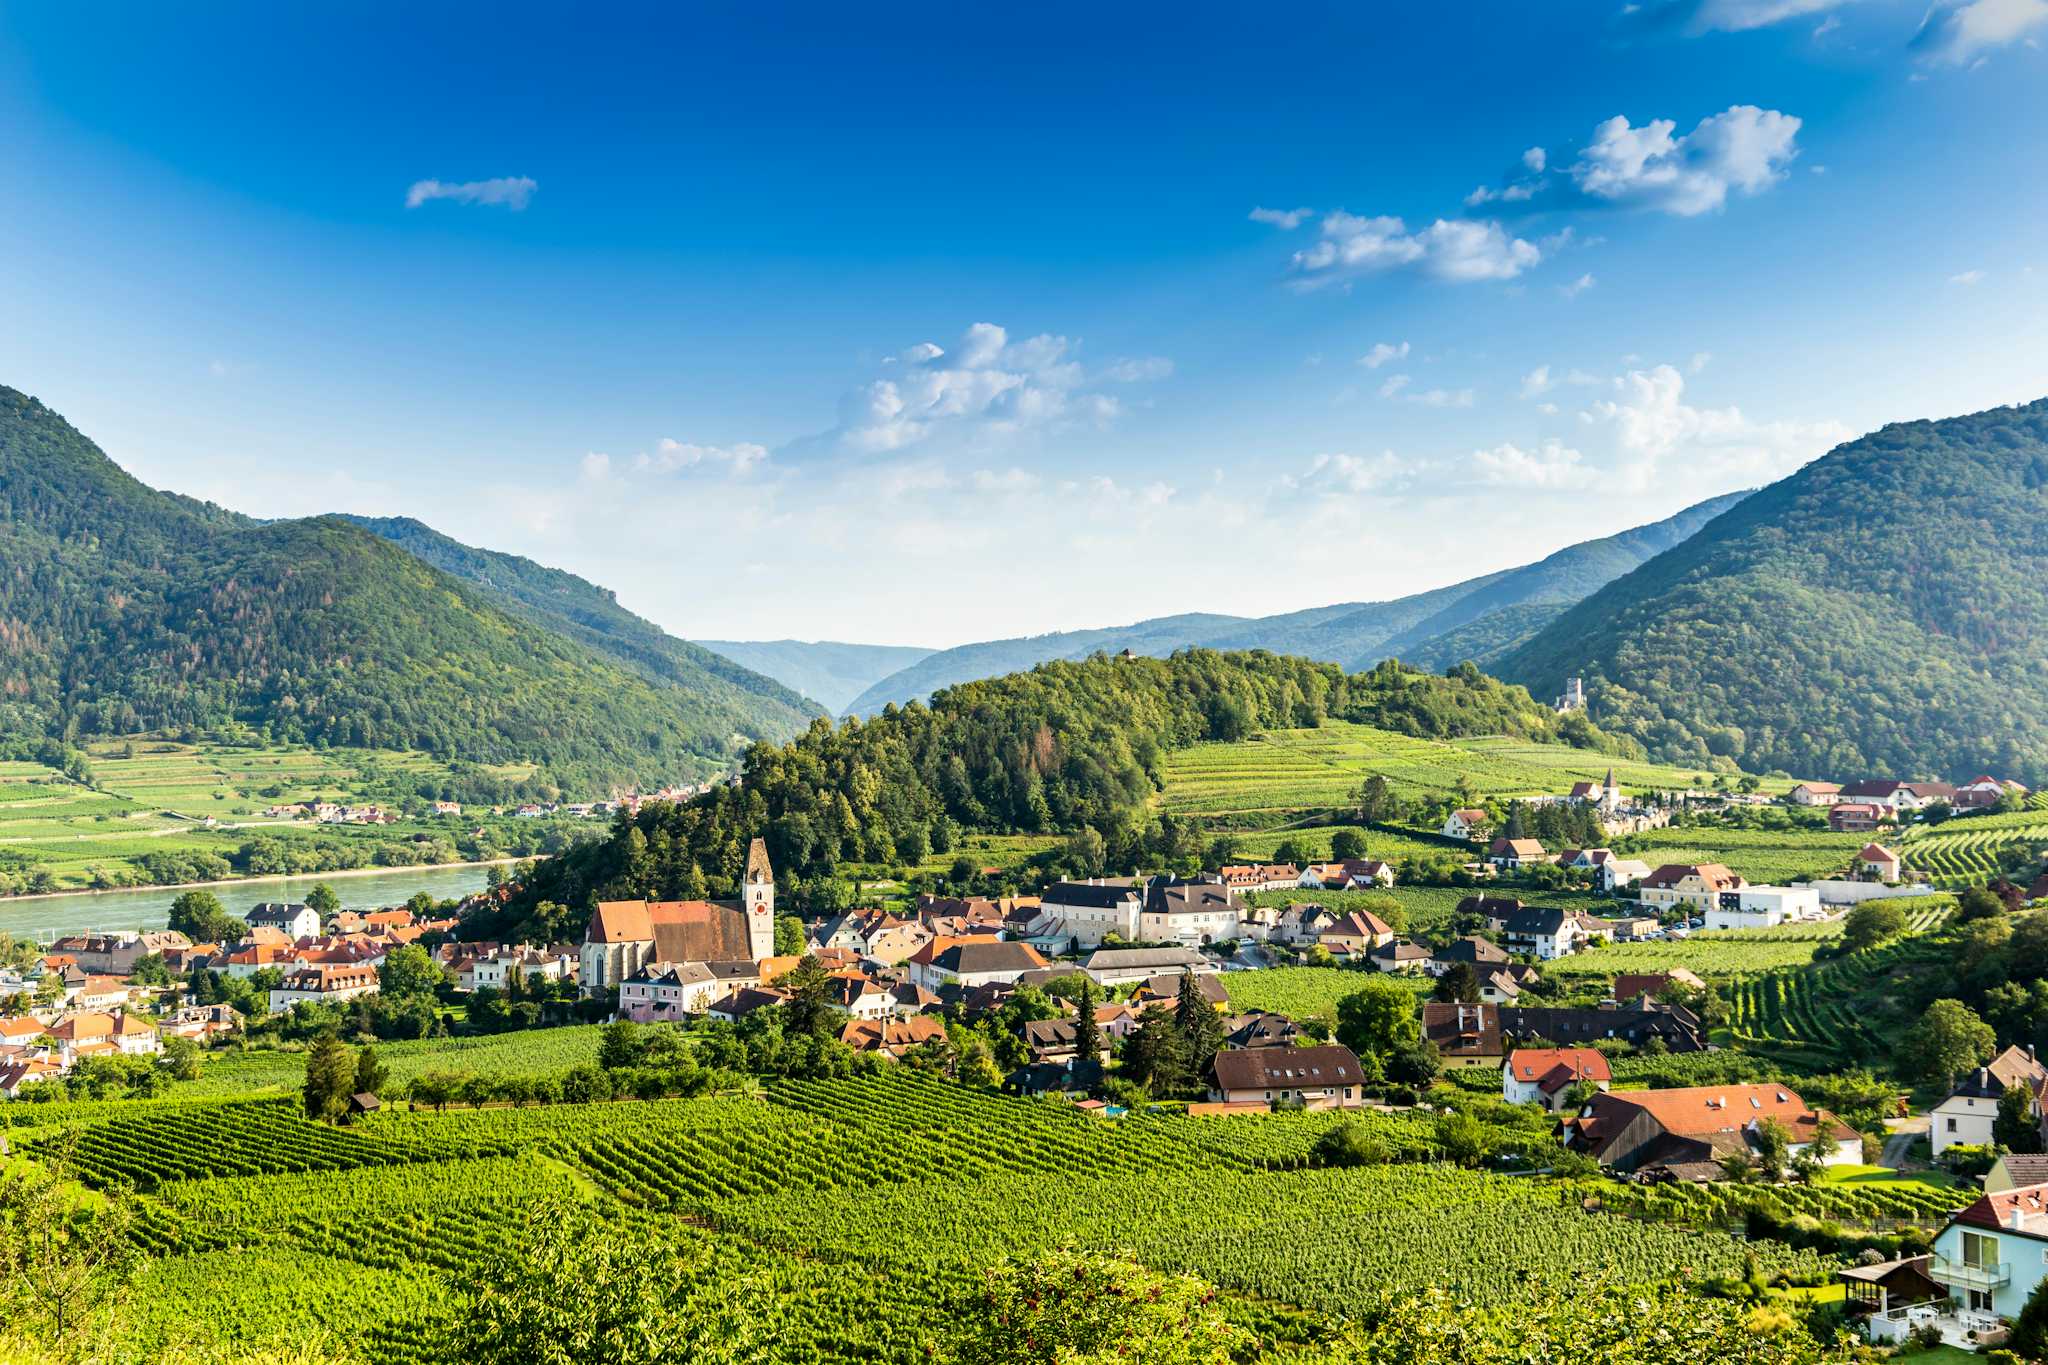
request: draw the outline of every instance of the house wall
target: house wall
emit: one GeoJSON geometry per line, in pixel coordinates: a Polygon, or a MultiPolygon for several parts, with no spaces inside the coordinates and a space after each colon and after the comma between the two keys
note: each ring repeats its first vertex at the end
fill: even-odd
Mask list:
{"type": "MultiPolygon", "coordinates": [[[[2035,1286],[2048,1276],[2048,1243],[2009,1230],[1995,1231],[1953,1223],[1937,1236],[1933,1245],[1936,1254],[1953,1262],[1964,1261],[1964,1233],[1974,1233],[1994,1239],[1993,1263],[2009,1266],[2009,1281],[1992,1289],[1990,1310],[2003,1318],[2016,1318],[2035,1286]]],[[[1960,1285],[1951,1285],[1952,1298],[1968,1303],[1966,1288],[1960,1285]]]]}
{"type": "Polygon", "coordinates": [[[1991,1143],[1998,1102],[1994,1099],[1951,1095],[1931,1110],[1930,1138],[1932,1153],[1938,1157],[1950,1147],[1961,1144],[1984,1145],[1991,1143]]]}
{"type": "Polygon", "coordinates": [[[1048,901],[1041,904],[1042,916],[1053,921],[1060,932],[1071,935],[1079,947],[1097,947],[1107,935],[1114,933],[1127,940],[1134,940],[1140,937],[1138,930],[1140,904],[1135,898],[1109,909],[1067,905],[1048,901]]]}

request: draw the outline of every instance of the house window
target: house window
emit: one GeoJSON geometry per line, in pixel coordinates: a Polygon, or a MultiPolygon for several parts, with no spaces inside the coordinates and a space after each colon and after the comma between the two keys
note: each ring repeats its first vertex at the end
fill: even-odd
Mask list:
{"type": "Polygon", "coordinates": [[[1952,1115],[1946,1118],[1946,1132],[1953,1133],[1957,1131],[1957,1120],[1952,1115]]]}

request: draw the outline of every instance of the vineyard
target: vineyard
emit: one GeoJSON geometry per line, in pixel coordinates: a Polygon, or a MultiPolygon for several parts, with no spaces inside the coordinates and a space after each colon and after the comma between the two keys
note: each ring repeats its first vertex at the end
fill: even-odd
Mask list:
{"type": "MultiPolygon", "coordinates": [[[[378,1043],[377,1054],[393,1082],[410,1081],[429,1071],[446,1071],[493,1077],[556,1072],[596,1062],[600,1029],[599,1025],[555,1027],[493,1035],[378,1043]]],[[[177,1085],[180,1096],[233,1096],[278,1089],[296,1090],[304,1080],[306,1056],[304,1050],[255,1049],[209,1055],[198,1079],[177,1085]]]]}
{"type": "MultiPolygon", "coordinates": [[[[1164,808],[1183,814],[1327,809],[1341,806],[1368,775],[1381,774],[1402,798],[1432,798],[1455,792],[1463,780],[1482,795],[1523,796],[1561,792],[1580,780],[1598,780],[1612,765],[1622,786],[1635,790],[1690,788],[1696,776],[1711,782],[1712,774],[1616,759],[1588,750],[1502,738],[1440,741],[1407,736],[1349,722],[1331,722],[1317,729],[1272,731],[1238,743],[1204,743],[1166,756],[1164,808]]],[[[1767,789],[1789,789],[1790,782],[1767,784],[1767,789]]]]}
{"type": "Polygon", "coordinates": [[[1788,1064],[1820,1069],[1882,1060],[1891,1048],[1890,1034],[1909,1021],[1894,1016],[1889,997],[1898,993],[1882,989],[1893,972],[1939,960],[1945,951],[1939,941],[1926,936],[1945,916],[1949,908],[1945,897],[1942,906],[1917,910],[1914,934],[1873,949],[1830,960],[1804,970],[1775,971],[1733,982],[1727,989],[1732,1040],[1749,1050],[1788,1064]]]}
{"type": "Polygon", "coordinates": [[[2008,816],[1977,816],[1936,826],[1934,832],[1909,836],[1900,849],[1908,867],[1928,873],[1939,884],[1957,886],[1982,883],[1999,875],[2006,865],[2002,860],[2020,857],[2035,863],[2043,850],[2048,850],[2048,819],[2036,810],[2008,816]]]}
{"type": "MultiPolygon", "coordinates": [[[[1286,967],[1227,973],[1222,978],[1233,1011],[1272,1011],[1300,1019],[1333,1018],[1337,1000],[1359,990],[1368,977],[1359,971],[1330,967],[1286,967]]],[[[1388,978],[1415,990],[1419,996],[1427,993],[1432,983],[1424,976],[1399,976],[1388,978]]]]}
{"type": "MultiPolygon", "coordinates": [[[[1158,1114],[1111,1120],[1058,1104],[976,1093],[903,1067],[869,1079],[774,1082],[758,1097],[381,1113],[339,1130],[306,1122],[286,1098],[49,1105],[43,1122],[14,1132],[35,1153],[70,1135],[74,1171],[93,1186],[135,1188],[135,1240],[151,1257],[137,1283],[143,1341],[185,1340],[213,1329],[245,1342],[320,1333],[345,1355],[426,1365],[449,1324],[453,1279],[505,1236],[522,1206],[544,1197],[606,1201],[608,1221],[691,1250],[689,1276],[745,1279],[776,1326],[777,1361],[882,1365],[925,1363],[991,1260],[1065,1246],[1132,1251],[1151,1266],[1200,1274],[1224,1289],[1226,1311],[1273,1343],[1306,1342],[1356,1308],[1360,1294],[1440,1287],[1476,1305],[1529,1305],[1568,1291],[1591,1264],[1625,1284],[1739,1274],[1752,1250],[1766,1269],[1818,1275],[1822,1261],[1775,1243],[1746,1244],[1713,1228],[1727,1210],[1694,1210],[1689,1218],[1588,1213],[1580,1188],[1426,1164],[1441,1155],[1429,1114],[1287,1114],[1251,1119],[1158,1114]],[[1402,1166],[1316,1170],[1315,1143],[1337,1123],[1363,1124],[1402,1166]]],[[[1906,1191],[1787,1192],[1792,1208],[1910,1213],[1906,1191]]]]}
{"type": "Polygon", "coordinates": [[[1688,938],[1605,944],[1545,965],[1545,971],[1561,979],[1666,971],[1681,965],[1708,979],[1739,977],[1810,964],[1817,948],[1840,935],[1840,919],[1810,924],[1790,924],[1770,929],[1697,932],[1688,938]]]}

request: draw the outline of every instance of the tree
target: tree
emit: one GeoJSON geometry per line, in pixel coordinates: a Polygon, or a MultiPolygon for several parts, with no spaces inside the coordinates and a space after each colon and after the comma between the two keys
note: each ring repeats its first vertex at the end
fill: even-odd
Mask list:
{"type": "Polygon", "coordinates": [[[1228,1365],[1245,1335],[1225,1317],[1213,1288],[1195,1277],[1159,1273],[1127,1258],[1065,1251],[1037,1260],[1011,1259],[989,1273],[979,1310],[965,1316],[965,1335],[953,1357],[961,1365],[1111,1365],[1141,1361],[1149,1365],[1228,1365]]]}
{"type": "Polygon", "coordinates": [[[311,1119],[336,1123],[346,1112],[348,1099],[354,1091],[356,1064],[349,1048],[340,1042],[334,1033],[328,1031],[316,1039],[309,1053],[302,1097],[304,1112],[311,1119]]]}
{"type": "Polygon", "coordinates": [[[2018,1358],[2031,1361],[2048,1359],[2048,1278],[2036,1283],[2015,1320],[2005,1346],[2018,1358]]]}
{"type": "Polygon", "coordinates": [[[1076,1001],[1075,1032],[1077,1057],[1085,1061],[1097,1058],[1101,1048],[1101,1037],[1095,1015],[1095,991],[1092,979],[1083,974],[1076,1001]]]}
{"type": "Polygon", "coordinates": [[[608,1071],[636,1066],[644,1059],[647,1051],[646,1026],[627,1020],[619,1020],[605,1026],[599,1036],[598,1065],[608,1071]]]}
{"type": "Polygon", "coordinates": [[[402,1000],[432,996],[445,980],[446,972],[428,950],[415,944],[408,944],[390,950],[378,970],[380,994],[392,1000],[402,1000]]]}
{"type": "Polygon", "coordinates": [[[339,912],[341,905],[340,899],[328,883],[322,882],[315,885],[308,893],[306,904],[325,920],[330,916],[339,912]]]}
{"type": "Polygon", "coordinates": [[[1474,1003],[1480,999],[1481,985],[1477,971],[1471,963],[1455,962],[1437,979],[1433,988],[1433,998],[1439,1002],[1453,1002],[1474,1003]]]}
{"type": "Polygon", "coordinates": [[[836,1011],[832,1007],[833,979],[815,954],[805,954],[794,968],[777,983],[791,995],[783,1007],[786,1034],[822,1034],[831,1030],[836,1011]]]}
{"type": "Polygon", "coordinates": [[[40,1164],[23,1163],[0,1181],[0,1317],[10,1330],[67,1345],[96,1309],[124,1297],[128,1280],[140,1259],[131,1236],[132,1206],[119,1190],[110,1190],[100,1200],[82,1200],[70,1185],[70,1142],[69,1138],[43,1152],[40,1164]]]}
{"type": "Polygon", "coordinates": [[[1339,829],[1332,836],[1332,858],[1339,862],[1348,860],[1361,859],[1366,856],[1367,846],[1365,838],[1361,832],[1351,829],[1339,829]]]}
{"type": "Polygon", "coordinates": [[[1146,1087],[1153,1095],[1168,1096],[1180,1093],[1188,1087],[1190,1080],[1186,1045],[1172,1012],[1154,1007],[1144,1013],[1137,1028],[1127,1038],[1122,1056],[1122,1069],[1127,1078],[1146,1087]]]}
{"type": "Polygon", "coordinates": [[[1845,918],[1842,938],[1844,951],[1853,952],[1869,948],[1904,933],[1907,927],[1907,918],[1901,906],[1892,900],[1864,901],[1854,907],[1845,918]]]}
{"type": "Polygon", "coordinates": [[[802,919],[792,915],[776,916],[774,931],[774,951],[777,956],[797,956],[803,954],[805,947],[805,933],[802,919]]]}
{"type": "Polygon", "coordinates": [[[1961,892],[1958,898],[1957,924],[1998,916],[2005,911],[2006,905],[1999,895],[1984,887],[1972,886],[1961,892]]]}
{"type": "Polygon", "coordinates": [[[184,934],[194,943],[219,943],[239,940],[246,932],[246,925],[227,912],[217,896],[208,891],[194,890],[182,893],[173,900],[169,913],[168,928],[184,934]]]}
{"type": "Polygon", "coordinates": [[[1491,1152],[1492,1142],[1487,1126],[1471,1113],[1460,1110],[1440,1114],[1435,1122],[1434,1138],[1447,1159],[1461,1166],[1475,1166],[1491,1152]]]}
{"type": "Polygon", "coordinates": [[[1790,1155],[1791,1133],[1781,1121],[1774,1117],[1766,1117],[1757,1126],[1755,1136],[1757,1163],[1768,1179],[1775,1180],[1782,1178],[1790,1155]]]}
{"type": "Polygon", "coordinates": [[[1068,838],[1065,847],[1065,858],[1071,872],[1080,876],[1100,876],[1105,866],[1107,857],[1106,844],[1100,832],[1091,826],[1084,826],[1068,838]]]}
{"type": "Polygon", "coordinates": [[[1198,1081],[1206,1075],[1211,1062],[1224,1041],[1225,1030],[1218,1012],[1203,994],[1193,971],[1183,971],[1174,1013],[1174,1021],[1184,1043],[1187,1072],[1191,1081],[1198,1081]]]}
{"type": "Polygon", "coordinates": [[[1989,1061],[1996,1051],[1996,1033],[1976,1013],[1957,999],[1935,1000],[1902,1039],[1897,1056],[1907,1076],[1946,1089],[1962,1074],[1989,1061]]]}
{"type": "Polygon", "coordinates": [[[1353,798],[1358,820],[1367,825],[1379,823],[1392,817],[1395,812],[1395,799],[1386,778],[1379,774],[1373,774],[1355,791],[1353,798]]]}
{"type": "Polygon", "coordinates": [[[1385,1139],[1375,1130],[1356,1120],[1347,1119],[1325,1131],[1310,1150],[1318,1165],[1332,1167],[1352,1167],[1387,1164],[1394,1156],[1385,1139]]]}
{"type": "Polygon", "coordinates": [[[644,1365],[651,1361],[689,1361],[697,1365],[732,1365],[759,1359],[768,1341],[750,1303],[765,1292],[746,1275],[691,1273],[699,1267],[663,1240],[638,1237],[559,1197],[550,1196],[523,1213],[518,1231],[489,1240],[460,1285],[466,1302],[456,1316],[458,1341],[450,1356],[477,1365],[644,1365]]]}
{"type": "Polygon", "coordinates": [[[1996,1145],[2014,1153],[2034,1154],[2042,1151],[2042,1142],[2034,1095],[2030,1087],[2023,1083],[2006,1086],[2000,1095],[1994,1120],[1993,1140],[1996,1145]]]}
{"type": "Polygon", "coordinates": [[[1336,1037],[1339,1042],[1356,1053],[1373,1053],[1385,1057],[1411,1046],[1421,1037],[1413,993],[1402,985],[1383,978],[1367,979],[1361,988],[1338,1001],[1336,1037]]]}
{"type": "Polygon", "coordinates": [[[188,1081],[197,1079],[200,1072],[200,1048],[193,1039],[177,1036],[164,1038],[162,1045],[161,1059],[164,1069],[173,1080],[188,1081]]]}
{"type": "Polygon", "coordinates": [[[357,1053],[352,1093],[363,1094],[380,1094],[388,1081],[387,1070],[371,1046],[365,1046],[357,1053]]]}

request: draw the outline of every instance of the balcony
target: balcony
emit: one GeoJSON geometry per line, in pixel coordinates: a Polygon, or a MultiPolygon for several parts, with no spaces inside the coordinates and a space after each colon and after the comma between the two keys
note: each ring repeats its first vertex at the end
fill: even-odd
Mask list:
{"type": "Polygon", "coordinates": [[[1991,1291],[2009,1284],[2011,1277],[2010,1263],[1978,1264],[1956,1261],[1938,1253],[1933,1258],[1929,1274],[1937,1282],[1959,1288],[1991,1291]]]}

